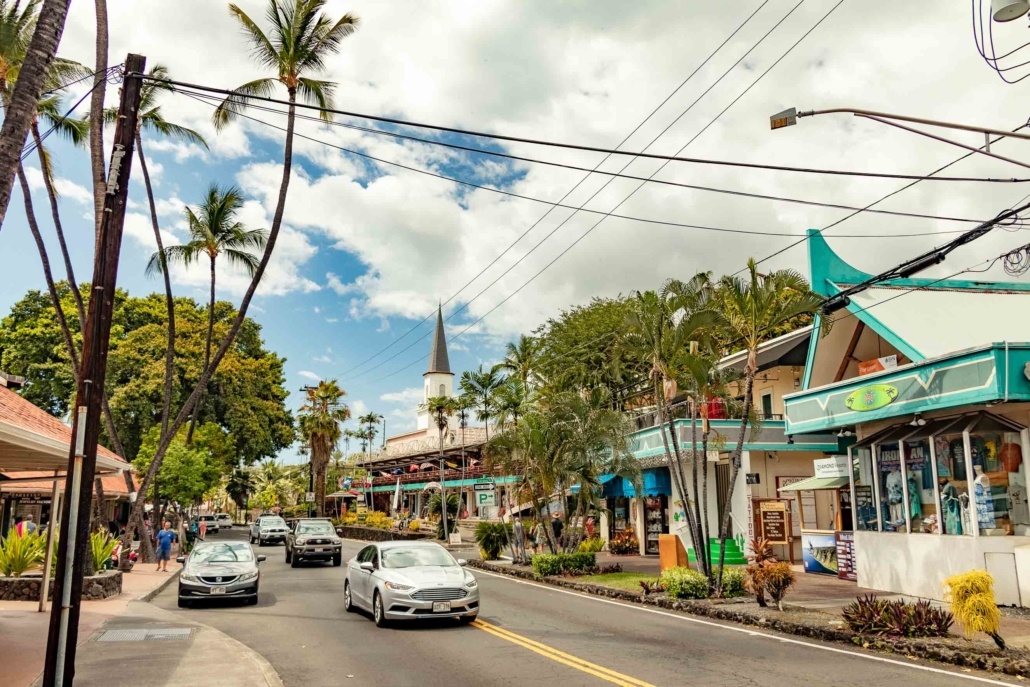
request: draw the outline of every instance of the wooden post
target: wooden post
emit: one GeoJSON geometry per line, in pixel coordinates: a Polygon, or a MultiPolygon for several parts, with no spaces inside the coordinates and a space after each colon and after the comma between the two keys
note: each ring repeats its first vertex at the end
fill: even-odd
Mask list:
{"type": "Polygon", "coordinates": [[[84,331],[81,372],[74,405],[71,449],[65,489],[66,496],[61,519],[64,536],[60,538],[57,573],[47,646],[43,687],[59,687],[73,684],[83,577],[88,543],[90,513],[100,427],[102,399],[105,393],[106,366],[128,190],[145,60],[142,56],[129,54],[126,62],[99,236],[92,281],[92,289],[84,331]]]}

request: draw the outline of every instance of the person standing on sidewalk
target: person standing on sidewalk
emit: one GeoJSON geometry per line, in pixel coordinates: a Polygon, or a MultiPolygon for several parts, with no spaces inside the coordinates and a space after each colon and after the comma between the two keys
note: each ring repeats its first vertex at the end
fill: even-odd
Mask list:
{"type": "Polygon", "coordinates": [[[172,543],[178,540],[178,536],[172,528],[170,521],[165,521],[163,529],[158,532],[157,537],[157,571],[162,571],[167,572],[167,565],[170,558],[172,543]]]}
{"type": "Polygon", "coordinates": [[[554,513],[551,525],[556,545],[560,550],[563,546],[562,535],[564,526],[559,513],[554,513]]]}

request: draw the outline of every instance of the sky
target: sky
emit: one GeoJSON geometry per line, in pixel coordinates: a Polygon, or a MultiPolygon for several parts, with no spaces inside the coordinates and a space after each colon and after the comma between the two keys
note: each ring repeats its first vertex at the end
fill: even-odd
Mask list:
{"type": "MultiPolygon", "coordinates": [[[[977,53],[967,4],[928,0],[845,0],[792,49],[838,0],[732,0],[684,3],[583,0],[541,4],[507,1],[329,0],[327,15],[358,14],[361,27],[327,63],[323,78],[336,82],[337,109],[463,129],[606,148],[776,165],[923,175],[964,154],[959,148],[848,114],[824,114],[772,132],[768,116],[785,109],[861,108],[1012,130],[1027,121],[1023,85],[1004,84],[977,53]]],[[[373,410],[386,416],[388,435],[413,429],[434,318],[436,304],[443,302],[452,368],[456,373],[500,360],[505,343],[591,297],[627,294],[705,270],[727,275],[786,246],[811,227],[822,228],[850,215],[849,211],[657,184],[609,177],[416,142],[377,133],[302,121],[280,241],[249,313],[261,325],[267,346],[284,357],[290,408],[298,408],[301,387],[323,378],[338,378],[354,416],[373,410]],[[526,197],[521,198],[467,186],[342,151],[340,147],[394,163],[526,197]],[[715,232],[625,218],[791,235],[761,236],[715,232]],[[540,200],[594,211],[554,208],[540,200]]],[[[196,203],[211,184],[238,185],[248,199],[239,218],[250,228],[269,227],[282,173],[283,116],[263,111],[215,133],[210,105],[176,93],[161,100],[165,118],[203,133],[208,149],[153,137],[143,140],[167,244],[185,240],[184,206],[196,203]]],[[[227,5],[219,0],[109,0],[112,65],[135,51],[182,81],[227,88],[268,75],[255,61],[227,5]]],[[[863,207],[908,184],[899,180],[784,172],[650,160],[388,126],[339,115],[334,121],[562,164],[719,189],[863,207]]],[[[939,244],[975,223],[861,213],[825,231],[829,244],[860,269],[877,272],[939,244]]],[[[923,181],[875,206],[881,209],[977,220],[990,218],[1030,193],[1030,185],[923,181]]],[[[56,141],[51,145],[77,277],[87,280],[92,270],[92,210],[87,153],[56,141]]],[[[22,197],[17,190],[0,237],[0,314],[29,289],[45,287],[35,246],[25,224],[22,197]]],[[[143,269],[155,247],[138,165],[134,165],[118,285],[138,296],[161,288],[143,269]]],[[[1026,242],[1022,231],[997,230],[953,254],[926,276],[951,275],[1026,242]]],[[[93,3],[74,2],[58,54],[91,65],[94,49],[93,3]]],[[[948,169],[956,176],[1030,179],[1030,169],[977,155],[948,169]]],[[[37,158],[27,160],[34,204],[55,265],[60,263],[37,158]]],[[[207,270],[176,270],[175,293],[206,300],[207,270]]],[[[218,298],[239,302],[248,280],[223,264],[218,273],[218,298]]],[[[997,53],[1017,48],[1026,37],[1026,19],[995,27],[997,53]]],[[[764,263],[764,269],[792,268],[809,273],[804,243],[764,263]]],[[[992,146],[995,153],[1020,158],[1030,141],[1009,140],[992,146]]],[[[240,7],[263,25],[264,0],[240,0],[240,7]]],[[[938,131],[968,145],[982,145],[981,134],[938,131]]],[[[117,105],[117,86],[108,87],[108,105],[117,105]]],[[[86,91],[76,86],[69,95],[68,106],[86,91]]]]}

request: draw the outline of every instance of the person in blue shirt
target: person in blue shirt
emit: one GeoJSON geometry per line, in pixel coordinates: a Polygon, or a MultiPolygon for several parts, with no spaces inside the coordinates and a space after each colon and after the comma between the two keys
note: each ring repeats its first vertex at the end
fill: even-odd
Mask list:
{"type": "Polygon", "coordinates": [[[171,522],[165,521],[163,529],[159,531],[156,537],[157,541],[157,571],[162,571],[167,572],[167,565],[170,558],[172,543],[178,540],[177,534],[171,528],[171,522]]]}

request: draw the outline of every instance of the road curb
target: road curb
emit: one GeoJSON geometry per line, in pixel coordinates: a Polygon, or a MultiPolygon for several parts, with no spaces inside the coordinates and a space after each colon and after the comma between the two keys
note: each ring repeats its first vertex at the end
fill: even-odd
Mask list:
{"type": "Polygon", "coordinates": [[[145,602],[149,602],[158,595],[165,589],[175,580],[176,580],[181,572],[181,569],[172,574],[155,588],[134,599],[134,601],[145,602]]]}
{"type": "Polygon", "coordinates": [[[695,616],[762,628],[772,632],[852,646],[876,652],[918,658],[934,662],[1021,677],[1030,677],[1030,652],[1010,648],[1004,652],[988,648],[959,651],[935,644],[929,640],[890,640],[875,636],[862,635],[840,628],[819,628],[785,619],[769,619],[733,608],[734,604],[721,604],[699,601],[669,599],[665,597],[646,597],[626,590],[581,583],[566,579],[539,577],[531,571],[516,570],[474,559],[467,562],[469,566],[493,573],[574,591],[586,595],[675,611],[695,616]]]}

